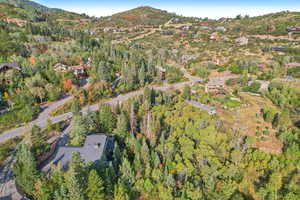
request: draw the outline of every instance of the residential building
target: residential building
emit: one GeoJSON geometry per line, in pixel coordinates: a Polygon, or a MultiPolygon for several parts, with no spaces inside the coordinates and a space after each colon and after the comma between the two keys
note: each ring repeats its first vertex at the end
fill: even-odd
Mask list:
{"type": "Polygon", "coordinates": [[[82,64],[77,65],[73,66],[69,66],[59,63],[58,63],[53,67],[54,71],[59,72],[64,72],[71,71],[73,72],[75,76],[80,77],[86,76],[85,75],[85,66],[82,64]]]}
{"type": "Polygon", "coordinates": [[[187,38],[189,35],[189,33],[185,31],[180,33],[180,37],[185,38],[187,38]]]}
{"type": "Polygon", "coordinates": [[[243,46],[248,44],[248,38],[246,37],[239,37],[241,38],[237,38],[235,41],[239,46],[243,46]]]}
{"type": "Polygon", "coordinates": [[[293,27],[287,28],[287,31],[290,32],[300,32],[300,26],[298,27],[293,27]]]}
{"type": "Polygon", "coordinates": [[[205,104],[203,104],[193,100],[188,100],[184,101],[188,104],[189,104],[197,108],[207,111],[209,115],[212,115],[217,113],[216,108],[205,104]]]}
{"type": "Polygon", "coordinates": [[[215,41],[219,41],[220,40],[220,36],[218,32],[214,32],[211,34],[209,39],[215,41]]]}
{"type": "Polygon", "coordinates": [[[219,94],[217,93],[222,93],[222,90],[225,89],[225,80],[221,79],[212,79],[214,80],[210,80],[205,86],[205,92],[211,92],[215,93],[219,94]]]}
{"type": "Polygon", "coordinates": [[[270,48],[272,49],[270,50],[275,51],[283,51],[287,49],[289,47],[285,46],[275,46],[270,48]]]}
{"type": "Polygon", "coordinates": [[[80,64],[80,65],[71,66],[69,67],[72,72],[73,70],[74,75],[78,77],[82,77],[85,76],[85,69],[84,65],[80,64]]]}
{"type": "Polygon", "coordinates": [[[184,25],[186,26],[182,26],[181,29],[183,31],[189,31],[190,30],[190,26],[184,25]]]}
{"type": "Polygon", "coordinates": [[[72,153],[79,152],[83,160],[88,163],[96,164],[100,162],[101,161],[108,161],[112,160],[112,155],[114,148],[114,140],[113,136],[106,135],[102,134],[94,134],[92,135],[88,135],[83,146],[79,147],[63,146],[58,148],[54,157],[50,162],[56,165],[60,163],[63,168],[63,169],[67,169],[72,157],[72,153]]]}
{"type": "Polygon", "coordinates": [[[221,32],[222,33],[226,32],[226,28],[222,26],[218,26],[220,27],[216,27],[215,30],[217,32],[221,32]]]}
{"type": "Polygon", "coordinates": [[[188,54],[184,54],[186,55],[182,55],[181,60],[182,63],[186,63],[190,61],[191,60],[195,59],[198,57],[196,55],[188,54]]]}
{"type": "Polygon", "coordinates": [[[6,70],[12,69],[21,70],[18,64],[19,63],[13,62],[9,63],[0,63],[0,71],[4,72],[2,71],[8,71],[6,70]]]}
{"type": "Polygon", "coordinates": [[[60,72],[65,72],[69,70],[69,67],[66,65],[60,63],[56,63],[58,64],[54,65],[53,69],[55,70],[53,71],[60,72]]]}

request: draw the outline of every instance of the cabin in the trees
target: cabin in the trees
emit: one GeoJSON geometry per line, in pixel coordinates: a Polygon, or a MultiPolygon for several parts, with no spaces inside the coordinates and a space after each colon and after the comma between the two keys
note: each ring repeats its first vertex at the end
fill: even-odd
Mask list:
{"type": "Polygon", "coordinates": [[[101,161],[111,161],[114,148],[114,137],[109,135],[99,134],[95,134],[91,135],[88,135],[83,146],[77,147],[66,146],[58,147],[57,151],[54,158],[52,159],[51,163],[57,165],[60,163],[63,168],[63,169],[67,169],[73,153],[78,152],[80,153],[81,157],[84,161],[88,163],[97,164],[101,161]]]}

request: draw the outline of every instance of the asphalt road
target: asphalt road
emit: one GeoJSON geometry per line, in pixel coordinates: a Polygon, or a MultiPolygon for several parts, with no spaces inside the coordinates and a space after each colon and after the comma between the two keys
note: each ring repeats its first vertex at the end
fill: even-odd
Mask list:
{"type": "MultiPolygon", "coordinates": [[[[54,123],[60,122],[68,119],[72,117],[72,113],[70,112],[60,115],[52,117],[49,115],[51,111],[55,110],[57,108],[62,105],[66,102],[73,98],[70,96],[59,101],[55,102],[48,107],[41,113],[37,119],[31,122],[25,126],[9,130],[4,132],[0,134],[0,142],[2,142],[6,140],[14,137],[19,136],[32,128],[33,125],[36,125],[42,128],[46,126],[47,122],[49,119],[54,123]]],[[[114,98],[110,99],[105,102],[104,103],[108,104],[112,105],[117,103],[122,102],[130,98],[143,93],[143,90],[137,90],[139,91],[135,91],[122,95],[120,95],[114,98]]],[[[162,86],[153,87],[153,89],[160,90],[164,91],[173,88],[175,89],[182,88],[184,85],[193,83],[196,82],[194,79],[190,81],[174,84],[166,84],[162,86]]],[[[84,113],[88,110],[94,111],[98,110],[100,105],[103,104],[103,103],[99,103],[94,105],[88,106],[82,109],[83,114],[84,113]]]]}

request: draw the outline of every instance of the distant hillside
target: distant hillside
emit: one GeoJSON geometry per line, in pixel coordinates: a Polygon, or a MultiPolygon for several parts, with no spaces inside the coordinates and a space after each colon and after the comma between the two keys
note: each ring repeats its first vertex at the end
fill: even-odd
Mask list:
{"type": "Polygon", "coordinates": [[[291,12],[285,11],[283,12],[273,13],[256,17],[243,17],[235,19],[232,21],[227,23],[228,28],[235,30],[239,29],[243,32],[247,33],[248,34],[260,34],[258,35],[270,34],[276,36],[285,35],[287,34],[286,29],[287,28],[293,26],[300,26],[300,12],[291,12]]]}
{"type": "Polygon", "coordinates": [[[144,25],[157,26],[162,24],[166,22],[176,15],[162,10],[146,6],[144,7],[139,7],[134,9],[119,13],[113,15],[109,17],[105,17],[101,18],[100,22],[100,26],[105,27],[111,26],[116,27],[129,27],[139,25],[144,25]]]}
{"type": "Polygon", "coordinates": [[[45,12],[47,12],[51,9],[38,3],[32,1],[26,0],[0,0],[0,3],[7,3],[15,5],[17,7],[23,8],[27,10],[33,10],[33,9],[45,12]]]}
{"type": "Polygon", "coordinates": [[[0,18],[4,16],[4,17],[20,19],[28,21],[37,22],[41,22],[46,20],[46,18],[49,20],[56,20],[62,25],[66,25],[71,26],[77,24],[81,21],[85,21],[90,20],[88,16],[75,13],[66,11],[61,9],[53,8],[49,8],[35,2],[27,0],[0,0],[0,18]]]}

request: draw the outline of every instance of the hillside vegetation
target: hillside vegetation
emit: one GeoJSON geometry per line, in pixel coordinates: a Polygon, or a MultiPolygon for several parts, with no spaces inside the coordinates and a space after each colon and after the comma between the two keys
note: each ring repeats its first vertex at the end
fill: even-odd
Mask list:
{"type": "Polygon", "coordinates": [[[273,13],[265,15],[254,17],[245,17],[237,16],[235,20],[228,22],[228,26],[231,30],[238,29],[249,34],[265,35],[268,34],[276,36],[286,35],[286,28],[289,27],[297,26],[299,25],[300,17],[300,12],[296,12],[282,11],[284,12],[273,13]]]}
{"type": "Polygon", "coordinates": [[[124,27],[132,26],[143,25],[157,26],[163,24],[169,20],[176,15],[167,12],[162,10],[153,8],[151,7],[146,6],[144,7],[140,7],[127,11],[115,14],[109,17],[105,17],[100,20],[100,25],[103,26],[124,27]]]}

